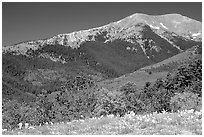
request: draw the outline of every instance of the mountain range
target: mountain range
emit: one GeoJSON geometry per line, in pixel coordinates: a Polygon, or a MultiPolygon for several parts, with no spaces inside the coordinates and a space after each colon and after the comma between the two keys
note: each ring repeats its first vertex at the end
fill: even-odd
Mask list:
{"type": "MultiPolygon", "coordinates": [[[[99,27],[86,30],[77,31],[66,34],[59,34],[50,38],[23,42],[9,46],[3,46],[2,63],[3,72],[2,73],[3,97],[14,98],[21,100],[31,100],[44,89],[53,92],[59,90],[60,87],[70,79],[77,76],[87,76],[97,82],[102,86],[106,85],[107,80],[114,80],[117,78],[126,77],[128,82],[128,78],[127,75],[133,75],[142,70],[147,70],[143,67],[152,66],[166,62],[177,62],[179,59],[181,63],[183,59],[193,59],[201,56],[202,52],[202,23],[179,14],[151,15],[136,13],[121,20],[99,27]]],[[[140,80],[140,75],[135,75],[134,80],[140,80]]],[[[153,79],[164,76],[155,73],[155,77],[153,79]]],[[[145,72],[141,76],[148,74],[148,78],[152,76],[145,72]]],[[[143,82],[148,81],[144,77],[143,82]]]]}

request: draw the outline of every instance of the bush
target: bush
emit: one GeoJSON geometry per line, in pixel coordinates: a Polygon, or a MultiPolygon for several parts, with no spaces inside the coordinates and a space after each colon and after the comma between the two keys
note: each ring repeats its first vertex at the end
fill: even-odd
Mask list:
{"type": "Polygon", "coordinates": [[[123,116],[124,115],[126,111],[126,107],[124,101],[120,99],[120,97],[121,93],[116,91],[114,92],[112,92],[106,89],[102,88],[100,89],[98,89],[96,99],[97,97],[96,107],[95,105],[94,114],[96,116],[107,115],[111,114],[123,116]]]}
{"type": "Polygon", "coordinates": [[[40,106],[46,110],[46,114],[49,119],[49,121],[57,122],[62,121],[70,121],[76,119],[80,119],[82,114],[84,118],[85,117],[89,117],[91,116],[94,109],[97,101],[95,89],[96,90],[98,89],[95,87],[89,89],[79,90],[75,90],[77,89],[70,90],[65,87],[61,90],[63,91],[52,92],[54,93],[43,95],[45,96],[41,96],[41,99],[38,101],[40,106]]]}
{"type": "Polygon", "coordinates": [[[69,90],[82,90],[90,88],[95,86],[95,82],[90,78],[92,77],[84,76],[76,76],[78,77],[74,77],[74,78],[69,80],[68,82],[67,80],[65,87],[69,90]]]}
{"type": "Polygon", "coordinates": [[[25,103],[20,103],[16,100],[5,100],[3,101],[2,110],[2,120],[3,128],[9,129],[13,129],[13,128],[17,127],[17,126],[20,122],[23,123],[28,123],[32,125],[39,125],[39,124],[44,122],[46,118],[45,114],[43,109],[42,109],[38,106],[31,106],[25,103]]]}
{"type": "Polygon", "coordinates": [[[141,99],[145,104],[145,111],[148,112],[156,112],[154,111],[160,112],[163,110],[167,111],[171,111],[173,108],[173,112],[178,110],[196,108],[202,105],[197,105],[202,103],[196,102],[197,99],[201,100],[202,95],[202,62],[199,60],[194,61],[196,62],[192,62],[188,64],[185,64],[181,66],[176,70],[172,73],[168,75],[165,79],[157,79],[155,83],[151,84],[147,83],[141,93],[141,99]],[[186,101],[177,101],[184,97],[186,101]]]}
{"type": "Polygon", "coordinates": [[[177,70],[172,73],[171,76],[168,76],[167,84],[167,88],[176,90],[181,89],[183,90],[184,89],[187,87],[195,85],[195,83],[200,83],[198,82],[202,81],[202,64],[201,60],[197,60],[193,62],[180,66],[177,70]]]}
{"type": "Polygon", "coordinates": [[[7,101],[3,100],[2,109],[2,122],[3,128],[8,129],[10,129],[16,127],[19,122],[20,122],[22,118],[18,111],[21,105],[16,101],[14,100],[15,101],[5,100],[7,101]]]}
{"type": "Polygon", "coordinates": [[[191,110],[189,109],[200,110],[202,108],[201,103],[202,105],[201,97],[198,97],[198,95],[191,92],[184,92],[182,93],[176,93],[175,96],[172,97],[170,103],[172,111],[177,112],[175,111],[182,110],[191,110]]]}
{"type": "Polygon", "coordinates": [[[126,94],[131,93],[133,93],[137,91],[137,87],[135,83],[131,82],[127,82],[126,84],[119,88],[121,89],[118,89],[122,92],[125,92],[126,94]]]}
{"type": "Polygon", "coordinates": [[[143,113],[145,104],[144,104],[142,100],[140,100],[140,96],[141,94],[139,90],[138,91],[137,87],[135,83],[127,83],[127,84],[123,86],[120,90],[121,92],[122,90],[122,93],[119,98],[120,98],[120,99],[125,105],[126,112],[131,111],[132,111],[137,114],[138,113],[143,113]]]}

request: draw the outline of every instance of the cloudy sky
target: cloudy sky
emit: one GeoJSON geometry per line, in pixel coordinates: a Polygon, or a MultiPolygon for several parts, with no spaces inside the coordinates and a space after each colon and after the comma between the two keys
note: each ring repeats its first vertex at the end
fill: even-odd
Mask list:
{"type": "Polygon", "coordinates": [[[3,2],[2,7],[2,37],[3,45],[9,45],[25,41],[32,40],[48,38],[58,34],[71,32],[83,29],[87,29],[104,25],[114,21],[116,21],[135,13],[142,13],[152,15],[159,15],[163,14],[176,13],[181,14],[200,21],[202,20],[202,2],[198,3],[193,2],[189,3],[176,3],[178,2],[170,3],[162,3],[156,2],[152,3],[148,2],[142,3],[137,2],[131,3],[130,2],[126,3],[104,3],[106,2],[100,3],[89,3],[91,2],[83,3],[44,3],[8,3],[3,2]]]}

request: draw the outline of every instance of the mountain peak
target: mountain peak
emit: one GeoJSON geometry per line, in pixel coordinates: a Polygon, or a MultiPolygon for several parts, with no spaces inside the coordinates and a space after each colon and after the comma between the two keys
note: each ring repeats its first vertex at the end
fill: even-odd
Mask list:
{"type": "Polygon", "coordinates": [[[3,51],[14,49],[12,50],[25,50],[25,48],[38,49],[39,45],[41,47],[44,45],[53,45],[57,44],[71,47],[72,48],[76,48],[80,47],[81,44],[88,41],[95,41],[99,35],[103,35],[103,39],[102,37],[104,43],[112,41],[116,39],[124,39],[128,41],[128,42],[132,41],[131,39],[141,32],[143,27],[147,25],[156,33],[160,35],[162,33],[166,31],[184,37],[188,39],[197,39],[197,38],[201,39],[202,33],[202,23],[179,14],[172,13],[174,14],[156,15],[149,15],[141,13],[135,13],[125,18],[115,22],[113,22],[103,26],[90,29],[87,30],[75,31],[71,33],[63,34],[59,34],[50,38],[42,40],[38,40],[25,42],[11,46],[13,47],[12,49],[9,45],[8,47],[3,47],[3,51]],[[137,24],[141,24],[139,28],[137,24]],[[142,22],[143,26],[141,26],[142,22]]]}

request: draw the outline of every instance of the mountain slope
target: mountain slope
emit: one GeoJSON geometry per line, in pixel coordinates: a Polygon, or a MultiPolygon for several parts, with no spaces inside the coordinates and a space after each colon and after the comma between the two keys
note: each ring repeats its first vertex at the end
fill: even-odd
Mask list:
{"type": "Polygon", "coordinates": [[[61,34],[45,39],[24,42],[9,46],[3,47],[3,65],[3,96],[11,96],[10,94],[16,91],[28,92],[36,95],[40,93],[43,88],[51,92],[59,90],[61,86],[74,77],[80,75],[82,75],[90,77],[96,81],[101,81],[105,79],[118,77],[135,71],[146,66],[152,65],[185,51],[190,48],[196,45],[202,45],[201,38],[201,22],[196,21],[178,14],[174,14],[154,16],[136,13],[119,21],[115,22],[96,28],[74,32],[67,34],[61,34]]]}
{"type": "Polygon", "coordinates": [[[140,69],[141,71],[154,72],[170,71],[178,67],[179,65],[193,61],[196,59],[201,59],[202,61],[202,47],[201,45],[197,45],[190,48],[186,50],[186,51],[176,55],[172,57],[155,64],[148,66],[145,67],[140,69]]]}
{"type": "Polygon", "coordinates": [[[142,89],[144,86],[146,82],[153,82],[157,80],[158,78],[162,78],[166,76],[167,74],[173,70],[178,68],[180,65],[192,62],[197,59],[201,59],[202,61],[202,46],[198,46],[198,45],[189,49],[184,52],[178,54],[172,57],[155,64],[141,68],[138,70],[132,73],[126,74],[117,78],[105,80],[98,83],[99,85],[108,89],[111,91],[117,90],[118,89],[125,84],[129,82],[132,82],[136,84],[137,86],[137,88],[142,89]]]}

